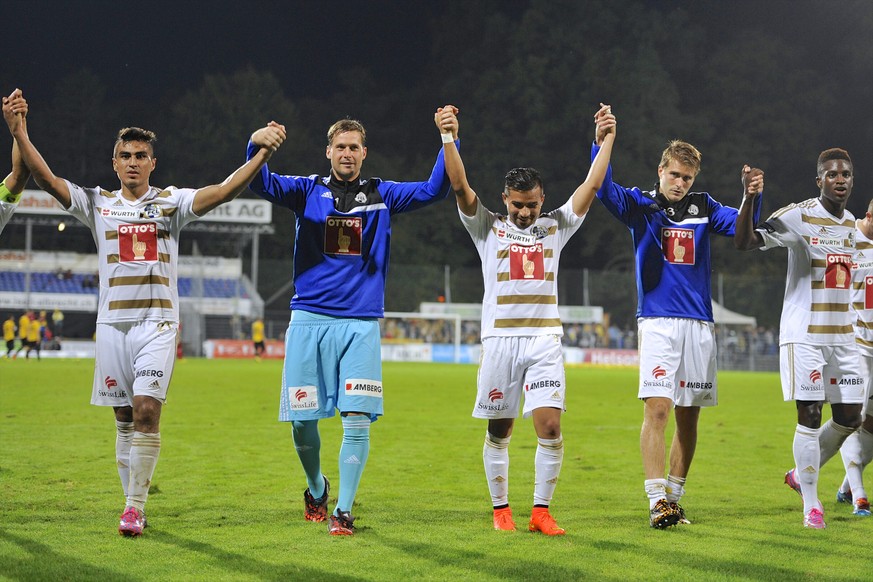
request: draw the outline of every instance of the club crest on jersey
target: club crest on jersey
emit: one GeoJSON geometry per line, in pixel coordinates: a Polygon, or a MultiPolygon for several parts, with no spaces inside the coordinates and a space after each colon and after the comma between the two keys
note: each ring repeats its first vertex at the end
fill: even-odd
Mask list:
{"type": "Polygon", "coordinates": [[[140,224],[122,224],[117,227],[119,250],[119,258],[121,262],[138,261],[154,261],[158,260],[157,227],[156,223],[142,223],[140,224]]]}
{"type": "Polygon", "coordinates": [[[545,276],[543,245],[538,243],[532,246],[525,246],[514,244],[510,245],[509,250],[510,276],[510,280],[544,280],[545,276]]]}
{"type": "Polygon", "coordinates": [[[695,204],[691,204],[688,208],[688,214],[692,216],[695,216],[699,214],[699,209],[697,205],[695,204]]]}
{"type": "Polygon", "coordinates": [[[548,230],[546,227],[539,225],[535,225],[531,228],[531,232],[535,238],[539,240],[545,238],[548,234],[548,230]]]}
{"type": "Polygon", "coordinates": [[[358,192],[355,197],[355,202],[362,204],[366,202],[367,201],[367,197],[365,193],[363,192],[358,192]]]}
{"type": "Polygon", "coordinates": [[[824,287],[827,289],[849,289],[851,285],[851,278],[852,256],[849,254],[839,254],[836,253],[827,255],[824,279],[824,287]]]}
{"type": "Polygon", "coordinates": [[[362,218],[358,216],[349,217],[335,216],[331,215],[326,217],[325,224],[324,253],[341,256],[357,256],[361,255],[362,239],[362,218]]]}
{"type": "Polygon", "coordinates": [[[517,243],[524,246],[533,246],[536,242],[536,237],[532,234],[527,234],[498,229],[497,232],[497,237],[508,241],[517,243]]]}
{"type": "Polygon", "coordinates": [[[695,232],[693,229],[679,228],[662,228],[661,235],[662,249],[666,260],[671,264],[684,265],[695,265],[695,232]]]}
{"type": "Polygon", "coordinates": [[[142,210],[141,214],[142,218],[155,219],[161,217],[163,213],[162,208],[159,204],[153,203],[148,203],[142,210]]]}

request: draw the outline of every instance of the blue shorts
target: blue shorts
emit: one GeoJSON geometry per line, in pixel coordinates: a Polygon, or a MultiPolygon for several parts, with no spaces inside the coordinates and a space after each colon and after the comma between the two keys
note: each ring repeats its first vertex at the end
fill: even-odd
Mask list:
{"type": "Polygon", "coordinates": [[[285,338],[285,354],[279,416],[279,421],[312,420],[333,417],[337,409],[341,412],[358,412],[368,414],[372,420],[383,414],[383,402],[380,334],[378,320],[374,318],[340,318],[294,309],[285,338]]]}

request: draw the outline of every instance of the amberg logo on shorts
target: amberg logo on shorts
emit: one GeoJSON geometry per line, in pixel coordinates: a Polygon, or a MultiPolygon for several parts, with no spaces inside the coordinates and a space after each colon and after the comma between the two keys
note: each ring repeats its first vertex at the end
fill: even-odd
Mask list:
{"type": "Polygon", "coordinates": [[[536,390],[544,388],[561,388],[561,380],[540,380],[542,381],[532,382],[525,384],[524,389],[525,392],[536,390]]]}
{"type": "Polygon", "coordinates": [[[347,379],[345,385],[345,394],[349,396],[365,396],[369,397],[382,398],[382,385],[381,381],[366,379],[347,379]]]}
{"type": "Polygon", "coordinates": [[[680,388],[685,388],[695,390],[710,390],[714,387],[712,382],[688,381],[684,380],[680,380],[680,388]]]}
{"type": "Polygon", "coordinates": [[[286,389],[288,393],[291,410],[300,411],[318,409],[318,389],[314,386],[299,386],[301,387],[288,386],[286,389]]]}
{"type": "Polygon", "coordinates": [[[830,379],[830,385],[849,386],[863,386],[865,383],[865,379],[860,377],[854,376],[843,376],[838,381],[835,377],[830,379]]]}

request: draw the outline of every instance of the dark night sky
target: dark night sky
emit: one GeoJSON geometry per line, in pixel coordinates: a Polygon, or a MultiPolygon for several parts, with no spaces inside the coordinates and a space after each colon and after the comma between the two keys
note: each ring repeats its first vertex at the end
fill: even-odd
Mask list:
{"type": "MultiPolygon", "coordinates": [[[[140,2],[11,0],[4,3],[5,38],[0,90],[7,92],[19,85],[35,109],[53,96],[57,79],[86,66],[104,80],[108,88],[107,99],[125,102],[135,95],[159,101],[174,93],[196,87],[207,73],[231,73],[248,65],[273,72],[283,83],[288,98],[328,96],[342,74],[356,68],[368,69],[374,78],[396,92],[427,78],[433,20],[439,22],[439,34],[452,35],[452,23],[438,21],[443,3],[428,1],[345,0],[229,1],[198,2],[157,0],[140,2]]],[[[868,111],[873,103],[873,0],[746,0],[681,2],[674,0],[645,0],[645,4],[668,12],[677,6],[688,10],[693,21],[703,25],[714,46],[738,30],[777,36],[810,51],[816,76],[809,82],[822,84],[840,96],[841,106],[832,119],[810,120],[833,126],[834,144],[849,148],[859,169],[873,165],[873,118],[868,111]]],[[[676,58],[681,58],[683,29],[676,25],[676,58]]],[[[526,2],[506,0],[500,6],[525,6],[526,2]]],[[[754,70],[749,71],[750,82],[754,83],[754,70]]]]}

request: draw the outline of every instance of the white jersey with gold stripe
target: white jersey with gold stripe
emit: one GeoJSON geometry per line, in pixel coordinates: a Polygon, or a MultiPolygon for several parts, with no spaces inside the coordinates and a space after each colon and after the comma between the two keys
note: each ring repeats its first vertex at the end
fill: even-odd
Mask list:
{"type": "Polygon", "coordinates": [[[136,202],[127,201],[119,191],[111,192],[98,188],[83,188],[67,181],[71,197],[69,212],[91,229],[97,248],[99,260],[99,291],[97,323],[114,323],[149,320],[179,322],[179,302],[177,284],[178,243],[180,231],[185,225],[199,217],[193,211],[194,190],[171,187],[161,190],[153,187],[136,202]]]}
{"type": "Polygon", "coordinates": [[[853,306],[856,314],[855,327],[855,340],[862,355],[873,358],[873,241],[864,235],[861,230],[857,228],[856,237],[856,251],[853,276],[853,306]]]}
{"type": "Polygon", "coordinates": [[[855,252],[855,218],[847,209],[841,218],[835,217],[824,208],[817,197],[798,203],[787,206],[773,213],[758,229],[764,240],[762,250],[785,246],[788,250],[788,262],[786,284],[780,327],[780,344],[799,343],[817,345],[854,344],[852,300],[852,265],[855,252]]]}
{"type": "Polygon", "coordinates": [[[474,242],[481,259],[485,290],[482,313],[481,337],[513,336],[564,335],[558,310],[557,289],[557,275],[561,250],[585,219],[574,214],[570,200],[558,209],[542,214],[528,229],[520,230],[507,217],[491,212],[479,200],[475,216],[469,217],[459,211],[461,220],[474,242]]]}

